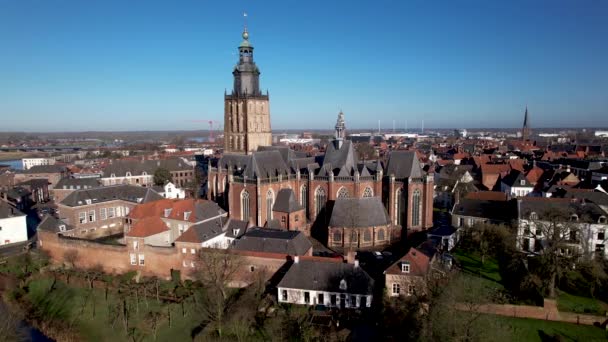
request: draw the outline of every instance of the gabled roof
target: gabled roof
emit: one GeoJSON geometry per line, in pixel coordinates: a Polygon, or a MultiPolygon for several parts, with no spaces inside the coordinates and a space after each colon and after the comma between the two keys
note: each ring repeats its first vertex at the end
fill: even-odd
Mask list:
{"type": "Polygon", "coordinates": [[[456,203],[453,210],[452,215],[469,216],[469,217],[484,218],[493,221],[504,222],[508,223],[517,218],[517,206],[515,201],[495,201],[485,200],[469,199],[465,198],[456,203]]]}
{"type": "Polygon", "coordinates": [[[511,170],[511,172],[501,180],[506,185],[512,187],[533,187],[533,186],[524,175],[523,173],[517,170],[511,170]]]}
{"type": "Polygon", "coordinates": [[[190,198],[188,199],[163,199],[139,205],[131,210],[129,217],[133,219],[140,219],[153,216],[195,223],[218,216],[227,214],[218,204],[212,201],[190,198]]]}
{"type": "Polygon", "coordinates": [[[46,178],[37,178],[35,179],[30,179],[26,181],[16,184],[19,186],[29,186],[34,188],[43,187],[48,185],[51,184],[46,178]]]}
{"type": "Polygon", "coordinates": [[[11,205],[1,200],[0,201],[0,219],[2,219],[21,216],[25,216],[26,215],[11,205]]]}
{"type": "Polygon", "coordinates": [[[211,239],[225,232],[227,228],[226,219],[222,217],[219,217],[214,219],[197,224],[192,226],[176,239],[177,242],[201,243],[211,239]]]}
{"type": "MultiPolygon", "coordinates": [[[[280,174],[285,175],[290,173],[290,169],[284,159],[281,150],[275,149],[263,149],[265,150],[254,152],[250,155],[224,154],[218,162],[218,166],[224,168],[232,167],[237,172],[234,174],[253,179],[254,178],[263,178],[276,177],[280,174]]],[[[287,157],[289,157],[289,153],[287,153],[287,157]]]]}
{"type": "Polygon", "coordinates": [[[608,216],[599,206],[594,203],[588,202],[577,202],[569,199],[557,198],[546,198],[538,197],[536,198],[524,197],[520,204],[520,212],[521,218],[529,218],[532,212],[537,213],[539,220],[547,219],[553,215],[561,219],[568,220],[571,214],[576,214],[581,222],[587,222],[594,223],[598,222],[599,218],[608,216]]]}
{"type": "Polygon", "coordinates": [[[164,221],[160,217],[153,216],[147,217],[137,221],[126,235],[126,236],[131,237],[147,237],[162,233],[170,230],[169,229],[164,221]]]}
{"type": "Polygon", "coordinates": [[[273,207],[273,211],[281,212],[286,213],[290,213],[301,210],[303,208],[296,199],[295,195],[292,189],[281,189],[278,194],[275,202],[273,207]]]}
{"type": "Polygon", "coordinates": [[[332,212],[329,225],[332,227],[356,228],[361,227],[384,226],[390,224],[390,219],[380,197],[369,197],[365,198],[340,198],[336,199],[332,212]]]}
{"type": "Polygon", "coordinates": [[[430,264],[432,259],[435,254],[432,249],[423,249],[411,248],[405,255],[386,269],[385,273],[388,274],[410,276],[426,276],[430,269],[430,264]],[[409,272],[407,273],[402,271],[402,265],[406,263],[410,265],[409,272]]]}
{"type": "Polygon", "coordinates": [[[258,228],[252,228],[234,242],[233,248],[237,250],[283,254],[295,256],[305,255],[313,246],[303,233],[296,231],[287,231],[258,228]]]}
{"type": "Polygon", "coordinates": [[[411,151],[392,151],[389,156],[386,168],[386,175],[392,176],[393,175],[397,178],[421,178],[423,175],[421,166],[415,152],[411,151]]]}
{"type": "Polygon", "coordinates": [[[299,260],[298,263],[294,262],[277,286],[282,288],[299,289],[315,291],[322,291],[353,294],[368,295],[372,294],[374,285],[373,279],[361,268],[352,264],[320,261],[314,260],[299,260]],[[343,279],[347,288],[341,290],[340,286],[343,279]]]}
{"type": "Polygon", "coordinates": [[[55,217],[51,215],[46,215],[36,228],[38,230],[42,230],[57,233],[61,232],[60,226],[65,226],[65,231],[67,231],[73,229],[73,227],[68,225],[62,220],[55,217]]]}
{"type": "Polygon", "coordinates": [[[27,170],[24,170],[20,172],[26,174],[48,173],[62,173],[66,171],[65,167],[61,165],[35,165],[37,166],[33,166],[27,170]]]}
{"type": "Polygon", "coordinates": [[[356,168],[358,161],[354,151],[352,142],[348,140],[342,141],[342,146],[338,149],[338,142],[339,141],[335,140],[330,142],[327,146],[325,154],[323,161],[322,166],[330,165],[331,169],[333,170],[337,169],[344,170],[343,173],[348,173],[343,176],[350,176],[352,171],[356,168]]]}
{"type": "Polygon", "coordinates": [[[122,200],[137,203],[145,203],[162,199],[164,198],[150,188],[130,185],[117,185],[115,186],[101,187],[97,188],[80,190],[76,190],[70,194],[60,202],[60,204],[72,207],[83,205],[86,205],[87,199],[92,203],[98,203],[116,200],[122,200]]]}
{"type": "Polygon", "coordinates": [[[101,185],[98,179],[94,178],[61,178],[57,183],[53,189],[78,189],[93,188],[100,187],[101,185]]]}

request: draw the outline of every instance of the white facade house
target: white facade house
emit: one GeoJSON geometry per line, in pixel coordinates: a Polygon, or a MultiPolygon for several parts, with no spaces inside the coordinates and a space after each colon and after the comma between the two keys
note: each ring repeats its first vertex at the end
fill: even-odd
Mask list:
{"type": "Polygon", "coordinates": [[[168,182],[168,183],[161,187],[154,187],[155,191],[156,191],[162,196],[166,198],[173,199],[184,199],[186,196],[185,190],[177,187],[171,182],[168,182]]]}
{"type": "Polygon", "coordinates": [[[26,215],[8,204],[0,201],[0,245],[5,245],[14,243],[23,242],[28,240],[27,228],[26,215]]]}
{"type": "MultiPolygon", "coordinates": [[[[566,255],[571,254],[582,254],[591,257],[608,257],[608,250],[606,246],[608,235],[608,214],[598,206],[593,203],[572,203],[564,200],[561,205],[555,206],[553,210],[557,210],[566,217],[561,225],[557,224],[563,232],[561,232],[567,246],[562,252],[566,255]]],[[[545,219],[543,209],[535,202],[527,203],[525,201],[520,204],[521,208],[517,229],[517,245],[520,250],[530,253],[542,253],[546,232],[551,228],[551,222],[545,219]]]]}
{"type": "Polygon", "coordinates": [[[358,265],[358,260],[353,264],[332,261],[302,260],[296,256],[292,265],[278,285],[278,299],[280,303],[287,303],[305,305],[322,305],[329,307],[347,309],[362,309],[371,307],[374,280],[358,265]]]}
{"type": "Polygon", "coordinates": [[[534,190],[534,186],[528,181],[524,174],[516,170],[512,170],[511,173],[501,180],[501,191],[513,197],[523,197],[527,196],[534,190]]]}
{"type": "Polygon", "coordinates": [[[56,161],[54,157],[51,157],[47,158],[24,158],[22,159],[23,169],[27,170],[34,166],[45,165],[54,165],[56,161]]]}

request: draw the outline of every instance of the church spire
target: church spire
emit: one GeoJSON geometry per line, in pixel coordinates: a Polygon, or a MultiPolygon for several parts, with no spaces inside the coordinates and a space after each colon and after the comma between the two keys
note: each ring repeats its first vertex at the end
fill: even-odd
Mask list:
{"type": "Polygon", "coordinates": [[[522,131],[522,139],[524,142],[529,140],[530,130],[529,124],[528,109],[527,105],[526,105],[524,117],[524,119],[522,131]]]}
{"type": "Polygon", "coordinates": [[[249,34],[246,21],[247,15],[248,14],[244,13],[245,20],[242,35],[243,39],[238,48],[239,52],[239,60],[233,71],[234,79],[234,94],[240,96],[260,96],[262,95],[259,89],[259,78],[260,72],[253,59],[253,52],[254,48],[249,39],[249,34]]]}
{"type": "Polygon", "coordinates": [[[346,130],[345,124],[344,115],[341,109],[340,111],[337,120],[335,128],[335,138],[338,143],[338,148],[340,148],[345,137],[345,128],[346,130]]]}

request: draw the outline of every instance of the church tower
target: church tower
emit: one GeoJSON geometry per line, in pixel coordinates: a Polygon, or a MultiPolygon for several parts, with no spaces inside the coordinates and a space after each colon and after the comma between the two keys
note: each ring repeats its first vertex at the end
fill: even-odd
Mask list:
{"type": "Polygon", "coordinates": [[[224,142],[224,151],[230,153],[237,153],[248,154],[257,150],[258,146],[269,146],[272,142],[270,119],[269,98],[268,92],[264,95],[260,92],[259,79],[260,72],[253,59],[253,47],[249,41],[249,35],[246,25],[242,35],[243,40],[239,47],[239,60],[233,71],[234,85],[231,94],[225,94],[224,142]]]}
{"type": "Polygon", "coordinates": [[[522,131],[522,138],[523,142],[525,142],[529,140],[530,136],[530,132],[528,114],[528,110],[527,105],[525,111],[523,126],[522,131]]]}

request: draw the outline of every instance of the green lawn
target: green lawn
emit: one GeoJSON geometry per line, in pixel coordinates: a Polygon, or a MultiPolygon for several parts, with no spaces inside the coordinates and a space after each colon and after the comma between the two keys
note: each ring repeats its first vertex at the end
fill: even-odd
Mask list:
{"type": "MultiPolygon", "coordinates": [[[[112,320],[117,314],[111,309],[120,302],[116,294],[110,294],[106,302],[103,289],[91,289],[72,287],[68,287],[60,283],[58,289],[48,293],[51,283],[51,279],[42,279],[30,282],[28,298],[33,302],[44,300],[46,309],[60,319],[72,321],[84,340],[89,341],[121,341],[130,339],[121,320],[112,320]]],[[[136,329],[137,341],[154,341],[151,325],[145,323],[145,317],[150,312],[162,312],[157,331],[159,341],[176,340],[174,341],[191,340],[190,334],[193,328],[200,322],[191,303],[185,304],[185,315],[182,315],[182,309],[180,304],[159,303],[153,298],[139,298],[138,303],[132,295],[127,302],[130,317],[129,326],[136,329]],[[169,312],[171,316],[171,328],[168,322],[169,312]]]]}
{"type": "Polygon", "coordinates": [[[463,251],[465,250],[457,249],[452,253],[460,263],[465,272],[475,275],[500,283],[501,279],[498,263],[494,258],[486,257],[483,264],[479,255],[473,252],[463,251]]]}
{"type": "Polygon", "coordinates": [[[578,325],[569,323],[509,317],[488,315],[483,317],[480,324],[490,327],[493,323],[499,326],[498,330],[504,338],[499,338],[496,340],[517,341],[551,341],[550,337],[555,337],[558,335],[562,338],[555,341],[606,341],[608,338],[608,333],[602,329],[597,327],[584,325],[578,325]]]}
{"type": "Polygon", "coordinates": [[[605,304],[600,301],[596,299],[585,297],[578,296],[566,293],[567,292],[560,291],[557,299],[558,309],[561,311],[572,312],[584,314],[588,314],[603,315],[606,313],[605,304]]]}

